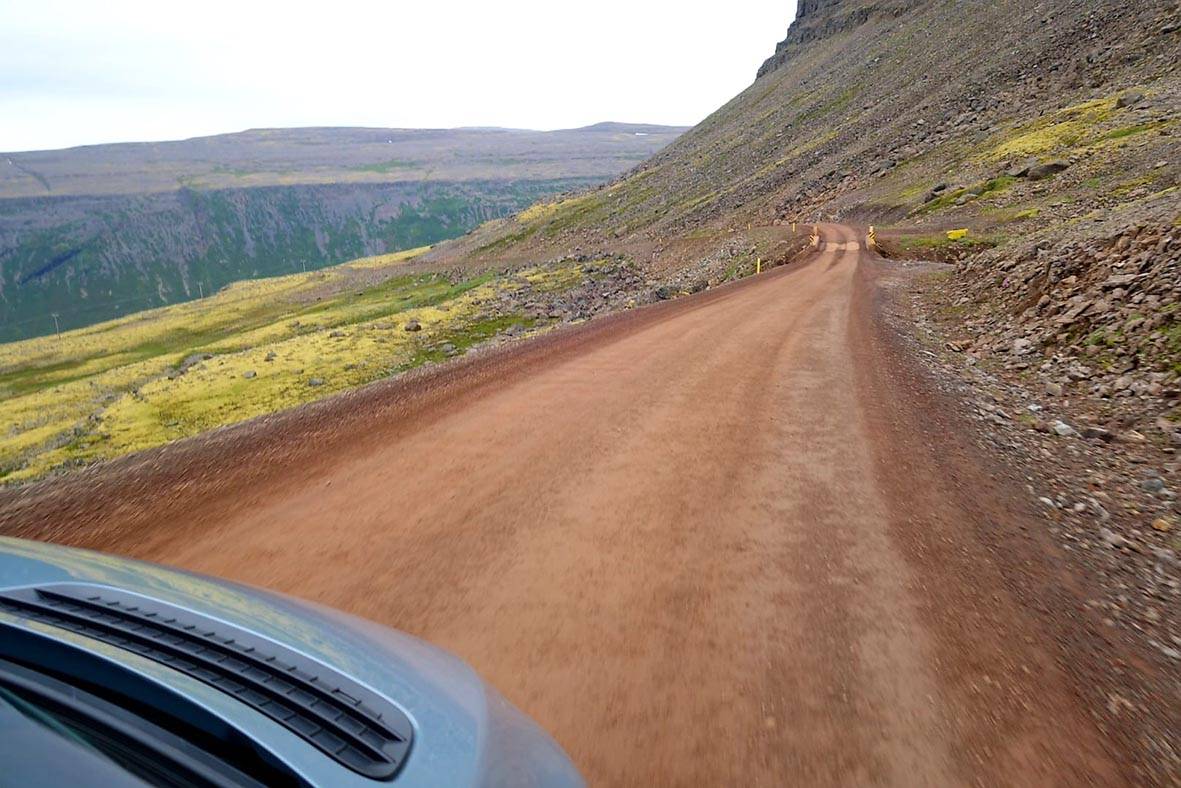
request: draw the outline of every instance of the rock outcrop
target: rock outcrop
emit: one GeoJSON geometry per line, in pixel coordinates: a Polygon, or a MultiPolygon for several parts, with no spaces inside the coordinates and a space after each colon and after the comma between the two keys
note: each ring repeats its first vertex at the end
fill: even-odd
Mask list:
{"type": "Polygon", "coordinates": [[[869,22],[895,18],[922,4],[925,0],[833,0],[799,0],[796,19],[789,28],[786,38],[778,44],[774,54],[763,63],[758,72],[758,78],[780,67],[805,45],[814,41],[850,32],[869,22]]]}

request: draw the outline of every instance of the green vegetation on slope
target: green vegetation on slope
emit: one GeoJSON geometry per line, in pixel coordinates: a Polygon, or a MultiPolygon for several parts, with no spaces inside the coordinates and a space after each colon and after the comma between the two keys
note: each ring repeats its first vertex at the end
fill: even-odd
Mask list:
{"type": "Polygon", "coordinates": [[[146,309],[209,295],[230,282],[316,269],[376,252],[414,248],[459,236],[488,219],[511,214],[548,195],[586,186],[593,181],[576,180],[356,186],[276,187],[218,191],[184,190],[168,194],[61,200],[45,199],[0,200],[0,294],[0,341],[16,340],[81,326],[146,309]]]}
{"type": "Polygon", "coordinates": [[[454,356],[517,325],[521,331],[543,326],[535,317],[491,311],[484,304],[524,284],[540,292],[570,289],[586,278],[578,265],[520,272],[514,276],[475,275],[455,281],[441,274],[404,272],[403,263],[422,249],[406,253],[369,258],[322,271],[237,283],[210,298],[150,311],[56,336],[0,345],[0,478],[9,483],[36,478],[54,470],[114,457],[307,402],[426,363],[454,356]],[[420,330],[405,330],[413,320],[420,330]]]}

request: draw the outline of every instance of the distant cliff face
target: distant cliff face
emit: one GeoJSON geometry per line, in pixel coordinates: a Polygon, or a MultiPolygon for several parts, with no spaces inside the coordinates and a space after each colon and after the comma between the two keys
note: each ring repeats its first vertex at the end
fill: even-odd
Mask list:
{"type": "Polygon", "coordinates": [[[789,60],[802,46],[811,42],[852,31],[868,22],[899,16],[930,0],[799,0],[796,19],[789,28],[786,38],[777,45],[774,55],[767,59],[758,71],[759,78],[777,69],[789,60]]]}
{"type": "Polygon", "coordinates": [[[53,197],[0,200],[0,341],[9,341],[54,331],[54,312],[62,330],[145,309],[208,295],[232,281],[309,270],[355,258],[430,244],[460,235],[488,219],[509,215],[553,193],[586,187],[599,179],[572,178],[551,180],[309,185],[219,190],[181,190],[154,194],[53,197]]]}
{"type": "Polygon", "coordinates": [[[318,268],[362,256],[412,248],[458,236],[485,221],[512,214],[545,197],[599,183],[638,164],[677,136],[682,128],[606,123],[581,129],[542,132],[501,129],[390,129],[356,128],[265,129],[172,142],[101,145],[64,150],[0,154],[0,341],[20,339],[206,295],[232,281],[318,268]]]}

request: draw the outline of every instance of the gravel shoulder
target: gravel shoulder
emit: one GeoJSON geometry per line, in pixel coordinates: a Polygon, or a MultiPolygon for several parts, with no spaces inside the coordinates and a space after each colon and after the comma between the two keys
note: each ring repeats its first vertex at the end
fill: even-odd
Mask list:
{"type": "MultiPolygon", "coordinates": [[[[1174,732],[1181,727],[1181,645],[1177,603],[1181,588],[1174,490],[1179,488],[1178,466],[1164,421],[1157,437],[1158,414],[1175,406],[1175,394],[1166,388],[1149,389],[1150,372],[1143,368],[1134,378],[1137,391],[1113,399],[1111,383],[1120,373],[1098,371],[1071,380],[1063,370],[1080,366],[1067,350],[1041,352],[1014,339],[1021,333],[1001,324],[979,326],[973,338],[964,328],[970,325],[954,307],[963,292],[962,284],[947,276],[950,266],[903,260],[889,265],[911,272],[884,288],[890,294],[888,318],[908,340],[906,354],[925,371],[915,377],[937,382],[947,398],[959,403],[960,420],[937,430],[995,460],[1028,511],[1019,538],[1034,544],[1065,571],[1060,584],[1025,590],[1028,600],[1058,599],[1057,605],[1046,604],[1045,627],[1057,633],[1064,659],[1080,677],[1080,684],[1106,733],[1142,753],[1137,781],[1176,785],[1181,765],[1174,732]]],[[[1012,545],[998,544],[997,549],[1008,554],[1012,545]]]]}

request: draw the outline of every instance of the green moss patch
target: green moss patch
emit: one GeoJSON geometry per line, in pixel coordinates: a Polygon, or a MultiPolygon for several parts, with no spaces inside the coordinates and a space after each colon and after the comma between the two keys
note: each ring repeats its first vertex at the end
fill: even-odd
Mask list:
{"type": "Polygon", "coordinates": [[[457,281],[437,273],[404,273],[400,262],[393,262],[387,279],[356,290],[349,265],[315,273],[237,284],[207,299],[142,313],[101,325],[0,347],[0,477],[8,481],[32,480],[57,469],[114,457],[298,405],[423,364],[453,357],[517,324],[523,332],[541,327],[537,320],[518,314],[488,314],[487,305],[506,291],[566,291],[587,281],[584,264],[571,264],[501,276],[491,272],[457,281]],[[419,330],[405,330],[413,321],[419,330]]]}

